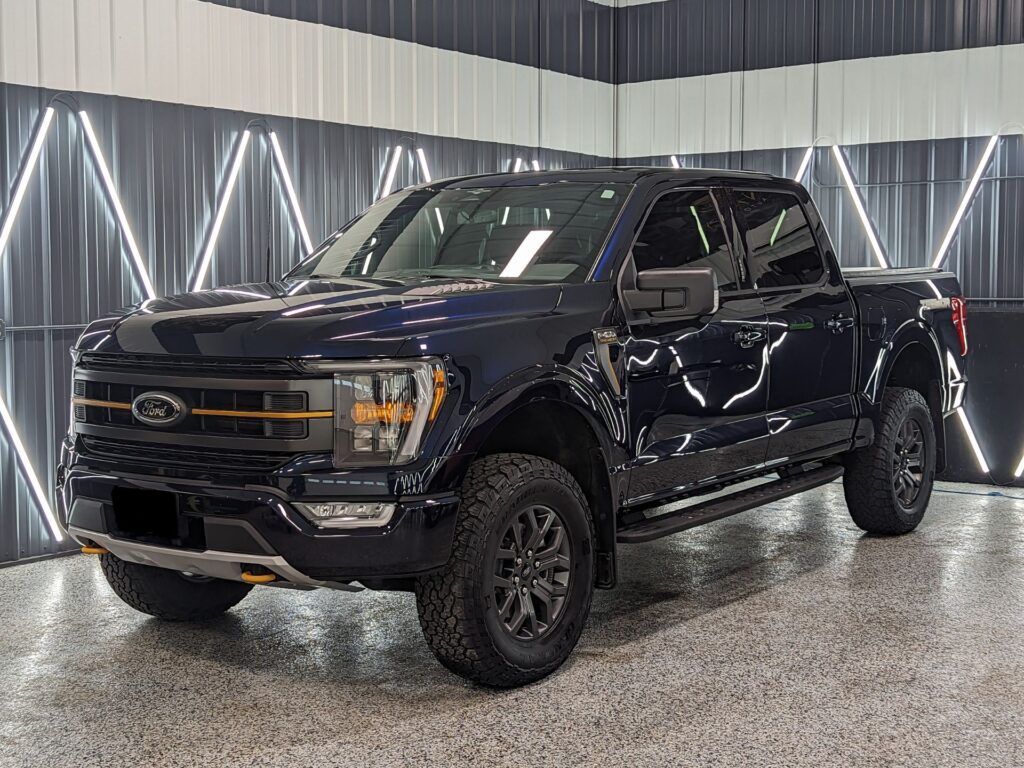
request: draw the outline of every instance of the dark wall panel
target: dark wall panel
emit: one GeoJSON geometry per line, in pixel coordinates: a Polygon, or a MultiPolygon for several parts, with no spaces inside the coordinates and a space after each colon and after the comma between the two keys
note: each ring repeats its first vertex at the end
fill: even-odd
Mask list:
{"type": "Polygon", "coordinates": [[[250,12],[303,21],[546,69],[575,76],[609,82],[614,80],[614,57],[607,54],[613,47],[614,8],[587,0],[203,0],[210,3],[250,12]]]}
{"type": "Polygon", "coordinates": [[[1018,0],[713,0],[667,0],[617,9],[618,53],[617,82],[624,83],[863,58],[889,56],[1019,43],[1024,42],[1024,5],[1018,0]]]}

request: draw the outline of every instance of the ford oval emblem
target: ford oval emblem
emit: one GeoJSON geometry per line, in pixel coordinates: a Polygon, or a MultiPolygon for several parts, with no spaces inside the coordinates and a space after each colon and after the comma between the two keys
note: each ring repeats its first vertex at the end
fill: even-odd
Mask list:
{"type": "Polygon", "coordinates": [[[183,420],[186,414],[186,404],[182,399],[170,393],[164,392],[146,392],[133,399],[131,410],[134,417],[146,425],[157,427],[171,427],[183,420]]]}

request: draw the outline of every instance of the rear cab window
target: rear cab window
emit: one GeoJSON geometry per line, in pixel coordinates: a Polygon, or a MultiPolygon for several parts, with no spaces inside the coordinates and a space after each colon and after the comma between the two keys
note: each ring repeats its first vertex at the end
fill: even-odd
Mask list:
{"type": "Polygon", "coordinates": [[[819,284],[826,274],[822,254],[802,205],[796,195],[780,191],[752,190],[732,190],[737,215],[745,232],[748,263],[755,286],[760,290],[814,285],[819,284]]]}

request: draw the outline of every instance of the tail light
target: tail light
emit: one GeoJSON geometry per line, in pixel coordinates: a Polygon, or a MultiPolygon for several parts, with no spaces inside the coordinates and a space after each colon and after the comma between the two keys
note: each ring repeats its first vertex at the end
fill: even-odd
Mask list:
{"type": "Polygon", "coordinates": [[[967,313],[966,302],[964,298],[958,296],[950,298],[950,305],[952,312],[952,321],[957,333],[960,346],[961,356],[966,356],[968,351],[967,318],[967,313]]]}

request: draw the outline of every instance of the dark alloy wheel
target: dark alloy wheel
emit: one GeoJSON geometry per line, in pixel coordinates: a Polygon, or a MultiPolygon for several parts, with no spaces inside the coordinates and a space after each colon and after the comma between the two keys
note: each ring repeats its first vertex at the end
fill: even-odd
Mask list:
{"type": "Polygon", "coordinates": [[[844,491],[851,517],[858,526],[869,533],[888,535],[904,534],[914,530],[921,521],[928,505],[934,480],[936,461],[935,417],[923,396],[917,391],[905,388],[890,387],[884,391],[876,421],[875,439],[871,445],[863,447],[845,457],[844,491]]]}
{"type": "Polygon", "coordinates": [[[514,639],[527,641],[536,640],[548,632],[561,615],[569,590],[571,575],[571,543],[564,523],[552,508],[541,505],[530,505],[509,522],[500,538],[494,565],[494,604],[503,627],[514,639]]]}
{"type": "Polygon", "coordinates": [[[893,487],[897,500],[906,508],[910,508],[919,496],[924,478],[924,456],[925,446],[923,429],[914,417],[908,416],[903,422],[897,433],[892,454],[892,465],[893,487]]]}
{"type": "Polygon", "coordinates": [[[500,688],[529,684],[553,672],[569,657],[581,634],[590,609],[594,583],[595,534],[587,500],[576,479],[562,466],[542,457],[513,453],[490,454],[473,462],[462,485],[452,552],[447,567],[417,579],[416,592],[420,622],[430,648],[445,667],[477,683],[500,688]]]}

